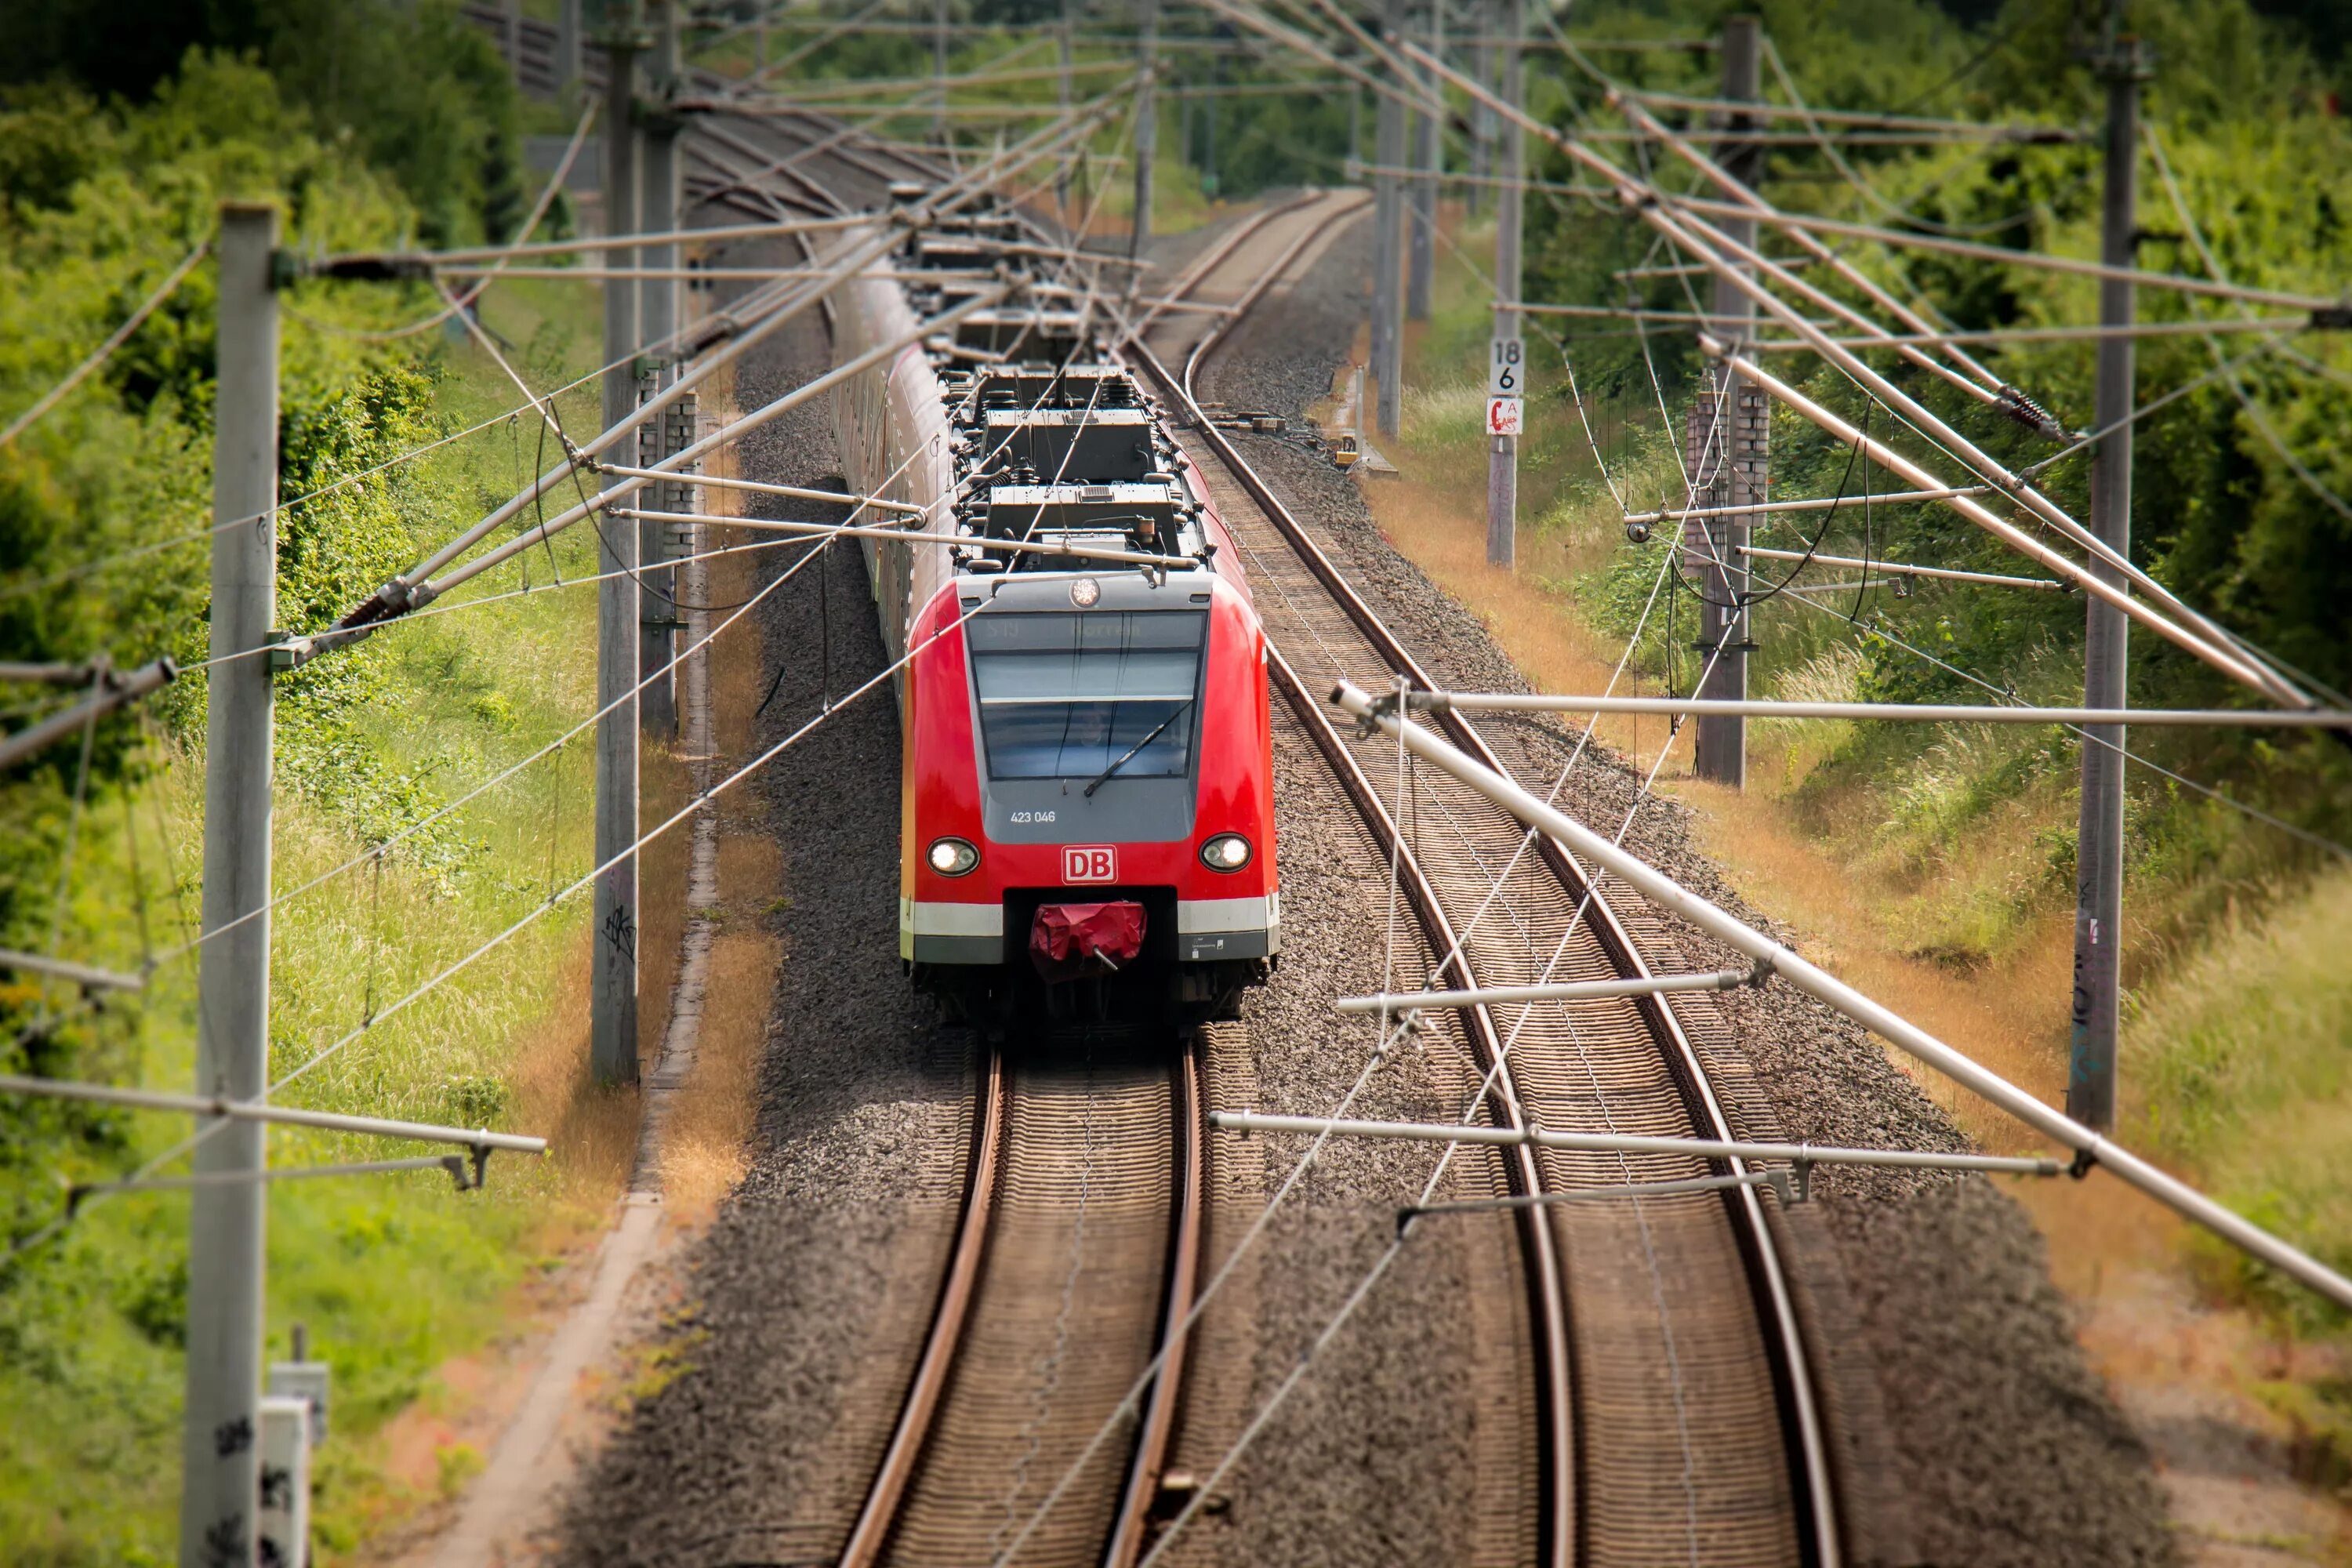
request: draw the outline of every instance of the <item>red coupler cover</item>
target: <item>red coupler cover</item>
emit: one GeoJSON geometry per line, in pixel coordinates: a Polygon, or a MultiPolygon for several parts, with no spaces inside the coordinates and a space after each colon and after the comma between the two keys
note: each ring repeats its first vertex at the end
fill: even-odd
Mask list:
{"type": "Polygon", "coordinates": [[[1029,939],[1029,953],[1036,971],[1049,982],[1067,980],[1090,972],[1098,973],[1123,967],[1139,955],[1145,929],[1145,910],[1138,901],[1118,901],[1103,903],[1045,905],[1036,910],[1029,939]]]}

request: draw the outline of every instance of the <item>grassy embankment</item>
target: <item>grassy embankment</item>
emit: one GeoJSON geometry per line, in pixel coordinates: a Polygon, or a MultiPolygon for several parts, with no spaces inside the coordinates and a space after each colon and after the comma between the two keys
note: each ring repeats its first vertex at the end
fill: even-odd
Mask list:
{"type": "MultiPolygon", "coordinates": [[[[1686,739],[1669,758],[1661,785],[1696,808],[1703,838],[1753,901],[1808,931],[1813,951],[1854,982],[2054,1102],[2063,1100],[2072,929],[2073,750],[2056,731],[1962,725],[1888,739],[1849,726],[1759,723],[1751,728],[1750,790],[1742,797],[1689,779],[1686,739]]],[[[2352,1124],[2352,976],[2337,960],[2352,901],[2352,870],[2271,828],[2176,790],[2135,795],[2124,1134],[2243,1210],[2340,1262],[2352,1253],[2352,1171],[2339,1156],[2352,1124]]],[[[1658,565],[1657,549],[1629,545],[1549,346],[1538,353],[1522,470],[1518,572],[1485,563],[1482,516],[1459,499],[1484,493],[1483,366],[1486,324],[1482,288],[1456,258],[1442,268],[1435,319],[1411,331],[1402,437],[1386,443],[1404,473],[1367,489],[1384,531],[1486,622],[1540,689],[1598,691],[1608,681],[1658,565]]],[[[2219,1247],[2174,1233],[2167,1245],[2211,1297],[2254,1308],[2284,1340],[2317,1349],[2347,1343],[2345,1321],[2219,1247]]],[[[1635,393],[1585,400],[1613,479],[1632,510],[1678,503],[1679,474],[1645,379],[1635,393]]],[[[1858,691],[1864,656],[1842,620],[1797,610],[1759,616],[1759,639],[1798,638],[1798,652],[1759,661],[1759,695],[1847,698],[1858,691]]],[[[2352,1454],[2352,1388],[2305,1380],[2255,1390],[2327,1450],[2352,1454]]],[[[1673,639],[1662,636],[1663,596],[1620,690],[1663,690],[1670,642],[1691,640],[1686,603],[1673,639]]],[[[1990,1146],[2016,1146],[2021,1134],[1990,1109],[1923,1075],[1923,1085],[1990,1146]]],[[[1646,768],[1666,739],[1664,720],[1615,718],[1602,733],[1646,768]]],[[[1472,256],[1491,246],[1491,226],[1460,229],[1454,234],[1472,256]]],[[[2057,667],[2041,680],[2055,696],[2069,678],[2057,667]]],[[[1682,690],[1693,673],[1686,651],[1675,674],[1682,690]]]]}
{"type": "MultiPolygon", "coordinates": [[[[335,1372],[334,1436],[320,1457],[318,1539],[324,1562],[464,1479],[479,1457],[461,1444],[396,1453],[387,1429],[402,1411],[454,1409],[471,1396],[441,1370],[525,1331],[551,1268],[593,1231],[627,1164],[635,1100],[584,1082],[585,906],[572,900],[465,973],[352,1039],[284,1097],[295,1103],[548,1133],[553,1158],[494,1160],[487,1191],[459,1195],[436,1175],[376,1176],[280,1184],[270,1194],[268,1353],[283,1357],[295,1322],[335,1372]]],[[[272,1072],[299,1068],[580,877],[590,862],[590,760],[584,736],[432,826],[404,833],[436,807],[548,743],[593,709],[593,588],[574,586],[418,619],[281,681],[275,884],[282,892],[359,861],[277,912],[273,952],[272,1072]]],[[[63,1234],[9,1263],[0,1286],[0,1546],[14,1563],[163,1563],[173,1556],[185,1289],[185,1196],[158,1193],[92,1202],[63,1234]]],[[[203,680],[189,675],[150,725],[101,737],[129,752],[93,778],[73,855],[39,859],[29,846],[63,843],[71,788],[37,772],[11,782],[6,805],[28,857],[5,887],[25,946],[40,940],[58,869],[58,949],[124,970],[188,941],[200,897],[203,680]]],[[[289,492],[331,481],[511,408],[517,397],[483,354],[439,332],[351,363],[333,340],[289,316],[289,492]]],[[[302,630],[387,557],[411,561],[508,493],[542,457],[533,426],[514,418],[288,514],[281,553],[281,611],[302,630]]],[[[125,544],[201,527],[205,440],[201,383],[187,405],[84,396],[26,438],[5,475],[11,505],[58,509],[78,560],[102,553],[130,517],[75,504],[127,481],[141,502],[125,544]],[[138,461],[93,462],[108,445],[138,461]]],[[[14,1048],[32,1069],[180,1088],[192,1080],[194,964],[184,956],[161,963],[142,999],[96,1011],[20,983],[2,998],[27,1026],[14,1048]]],[[[14,602],[19,633],[202,658],[202,545],[181,545],[127,590],[118,571],[14,602]]],[[[116,1177],[185,1133],[171,1118],[18,1111],[5,1161],[13,1235],[27,1237],[62,1207],[61,1181],[116,1177]]],[[[299,164],[301,128],[277,121],[259,74],[205,68],[170,126],[130,122],[142,152],[180,184],[252,184],[263,158],[239,145],[161,145],[196,124],[218,135],[225,96],[299,164]]],[[[596,301],[583,287],[524,283],[497,290],[484,312],[534,385],[570,381],[597,361],[596,301]]],[[[682,910],[683,835],[646,857],[646,1034],[657,1039],[682,910]]],[[[595,540],[581,529],[443,604],[592,574],[595,540]]],[[[296,237],[330,235],[338,210],[382,223],[388,197],[347,168],[340,188],[310,174],[296,237]]],[[[80,259],[80,195],[18,242],[46,269],[9,277],[68,279],[80,259]]],[[[272,1138],[274,1163],[325,1163],[414,1151],[299,1131],[272,1138]]],[[[186,318],[165,318],[126,355],[143,373],[208,327],[202,292],[186,318]]],[[[352,307],[307,289],[289,303],[354,325],[423,313],[418,299],[352,307]]],[[[667,815],[685,797],[682,768],[649,752],[646,813],[667,815]]],[[[595,427],[593,384],[562,401],[570,429],[595,427]]],[[[100,321],[120,315],[104,289],[74,300],[100,321]]],[[[47,346],[26,352],[25,382],[41,374],[47,346]]]]}

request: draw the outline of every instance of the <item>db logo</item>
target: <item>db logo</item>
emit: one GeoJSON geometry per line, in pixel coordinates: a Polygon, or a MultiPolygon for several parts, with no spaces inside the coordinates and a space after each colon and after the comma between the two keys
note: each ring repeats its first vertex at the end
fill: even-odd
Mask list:
{"type": "Polygon", "coordinates": [[[1115,848],[1108,847],[1086,847],[1069,846],[1063,849],[1064,880],[1074,883],[1091,882],[1108,883],[1117,880],[1115,848]]]}

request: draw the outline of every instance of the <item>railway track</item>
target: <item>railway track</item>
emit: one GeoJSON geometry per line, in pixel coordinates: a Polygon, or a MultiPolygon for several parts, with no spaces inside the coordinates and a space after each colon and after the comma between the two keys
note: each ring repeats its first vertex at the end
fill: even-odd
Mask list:
{"type": "MultiPolygon", "coordinates": [[[[1541,1558],[1555,1564],[1842,1562],[1841,1534],[1820,1394],[1775,1228],[1755,1187],[1725,1192],[1520,1208],[1540,1399],[1541,1558]]],[[[1312,247],[1361,209],[1329,197],[1276,208],[1184,280],[1225,306],[1189,336],[1164,328],[1131,351],[1139,366],[1190,420],[1181,436],[1244,553],[1286,700],[1381,847],[1397,849],[1401,880],[1435,956],[1451,955],[1446,979],[1465,986],[1643,975],[1643,957],[1601,892],[1549,840],[1523,854],[1521,827],[1477,795],[1439,776],[1417,778],[1414,818],[1403,834],[1367,776],[1392,759],[1391,749],[1335,727],[1321,698],[1341,676],[1371,689],[1434,684],[1302,524],[1203,414],[1195,392],[1202,365],[1312,247]]],[[[1728,1138],[1733,1131],[1699,1055],[1670,1005],[1649,999],[1465,1008],[1461,1021],[1493,1083],[1485,1114],[1508,1125],[1728,1138]]],[[[1740,1172],[1737,1163],[1663,1157],[1570,1156],[1518,1149],[1509,1180],[1522,1196],[1740,1172]]],[[[1472,724],[1446,714],[1453,740],[1496,766],[1502,761],[1472,724]]]]}
{"type": "Polygon", "coordinates": [[[1189,1034],[1172,1049],[1160,1032],[1097,1030],[983,1047],[976,1076],[974,1132],[956,1235],[919,1360],[883,1458],[838,1562],[840,1568],[994,1562],[1025,1531],[1017,1563],[1129,1568],[1147,1545],[1185,1363],[1181,1331],[1199,1280],[1205,1174],[1199,1037],[1189,1034]],[[1156,1357],[1161,1360],[1125,1450],[1102,1445],[1033,1529],[1029,1519],[1156,1357]]]}
{"type": "MultiPolygon", "coordinates": [[[[1187,1042],[1175,1068],[990,1051],[982,1068],[963,1206],[922,1355],[840,1562],[844,1565],[992,1561],[1158,1353],[1167,1352],[1125,1449],[1104,1444],[1024,1542],[1019,1562],[1132,1563],[1146,1548],[1180,1391],[1183,1345],[1161,1343],[1184,1320],[1197,1282],[1205,1160],[1198,1042],[1187,1042]]],[[[1727,1192],[1517,1209],[1537,1379],[1538,1559],[1551,1564],[1841,1562],[1836,1503],[1810,1360],[1769,1216],[1752,1185],[1727,1192]]],[[[1191,426],[1181,433],[1244,553],[1287,705],[1379,845],[1396,853],[1404,889],[1445,979],[1465,985],[1643,974],[1643,959],[1608,902],[1549,841],[1524,854],[1518,825],[1447,779],[1418,780],[1414,818],[1400,828],[1368,778],[1387,750],[1333,725],[1319,697],[1340,676],[1371,688],[1433,684],[1311,535],[1202,412],[1194,392],[1204,365],[1239,323],[1364,205],[1355,193],[1316,193],[1253,216],[1183,271],[1126,351],[1191,426]]],[[[1503,1124],[1727,1137],[1732,1128],[1673,1008],[1647,1000],[1465,1008],[1460,1024],[1491,1084],[1480,1112],[1503,1124]]],[[[1504,1152],[1507,1186],[1521,1197],[1728,1173],[1737,1167],[1678,1158],[1580,1156],[1521,1147],[1504,1152]]],[[[1491,762],[1496,754],[1469,723],[1446,715],[1454,739],[1491,762]]]]}

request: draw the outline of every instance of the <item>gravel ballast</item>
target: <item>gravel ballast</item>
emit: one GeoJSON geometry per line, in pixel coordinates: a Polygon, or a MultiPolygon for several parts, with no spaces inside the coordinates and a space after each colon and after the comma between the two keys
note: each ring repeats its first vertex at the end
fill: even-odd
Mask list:
{"type": "MultiPolygon", "coordinates": [[[[2067,1304],[2050,1282],[2041,1237],[2020,1207],[1979,1178],[1847,1170],[1817,1172],[1818,1215],[1841,1273],[1825,1293],[1853,1315],[1832,1326],[1884,1412],[1877,1479],[1899,1517],[1888,1525],[1896,1560],[1932,1563],[2160,1563],[2179,1561],[2151,1460],[2075,1345],[2067,1304]]],[[[1965,1137],[1863,1031],[1813,999],[1777,987],[1676,1000],[1742,1134],[1889,1147],[1965,1148],[1965,1137]]],[[[1389,545],[1373,522],[1360,484],[1293,441],[1241,436],[1244,455],[1324,543],[1368,601],[1441,682],[1467,689],[1527,690],[1528,684],[1475,616],[1389,545]]],[[[1211,396],[1286,414],[1302,428],[1307,406],[1325,395],[1365,313],[1369,232],[1360,225],[1267,313],[1280,331],[1242,330],[1205,373],[1211,396]]],[[[1562,804],[1598,832],[1615,834],[1641,798],[1625,846],[1680,882],[1785,942],[1797,935],[1746,905],[1694,843],[1686,807],[1641,792],[1636,768],[1596,742],[1572,773],[1562,804]]],[[[1611,900],[1657,970],[1747,966],[1739,957],[1686,924],[1656,915],[1620,887],[1611,900]]],[[[1549,787],[1575,748],[1566,725],[1482,719],[1482,729],[1504,763],[1533,787],[1549,787]]]]}
{"type": "MultiPolygon", "coordinates": [[[[968,1153],[971,1040],[909,991],[897,960],[898,735],[887,687],[824,724],[751,782],[784,864],[772,921],[785,942],[748,1174],[686,1260],[685,1304],[645,1363],[658,1372],[582,1476],[555,1547],[564,1563],[818,1563],[836,1554],[894,1416],[940,1277],[968,1153]]],[[[1318,1349],[1316,1339],[1395,1239],[1395,1209],[1418,1198],[1435,1155],[1413,1145],[1333,1143],[1291,1194],[1204,1316],[1171,1464],[1207,1482],[1255,1414],[1314,1358],[1164,1561],[1293,1566],[1516,1563],[1532,1556],[1533,1429],[1525,1303],[1510,1224],[1497,1215],[1420,1227],[1346,1327],[1318,1349]]],[[[2175,1560],[2146,1455],[2079,1357],[2030,1224],[1985,1183],[1823,1173],[1815,1178],[1843,1336],[1884,1413],[1880,1462],[1909,1530],[1896,1561],[1944,1563],[2155,1563],[2175,1560]]],[[[1333,996],[1417,983],[1428,960],[1407,910],[1391,912],[1384,865],[1301,729],[1276,703],[1277,814],[1286,946],[1280,972],[1211,1037],[1209,1097],[1216,1106],[1316,1115],[1334,1110],[1371,1058],[1372,1026],[1331,1013],[1333,996]]],[[[1708,1000],[1685,1015],[1747,1131],[1836,1142],[1960,1147],[1959,1133],[1859,1032],[1806,999],[1774,990],[1708,1000]]],[[[1469,687],[1525,688],[1484,628],[1381,539],[1354,481],[1292,442],[1244,438],[1244,449],[1434,674],[1469,687]]],[[[841,547],[757,611],[768,673],[784,672],[752,742],[768,747],[883,665],[862,563],[841,547]]],[[[1366,231],[1360,226],[1272,312],[1281,330],[1242,338],[1208,374],[1210,396],[1297,416],[1325,392],[1361,316],[1366,231]]],[[[1426,1120],[1459,1116],[1472,1075],[1451,1026],[1405,1042],[1370,1073],[1352,1114],[1426,1120]]],[[[1300,1141],[1215,1138],[1207,1273],[1213,1279],[1300,1153],[1300,1141]]],[[[824,487],[836,479],[828,407],[802,407],[745,443],[745,477],[824,487]]],[[[1753,920],[1693,845],[1680,806],[1645,802],[1627,842],[1678,879],[1753,920]]],[[[745,361],[736,401],[751,408],[824,367],[823,326],[812,317],[745,361]]],[[[1563,798],[1589,822],[1614,832],[1639,783],[1621,758],[1593,750],[1563,798]]],[[[1506,762],[1549,783],[1572,745],[1558,725],[1489,727],[1506,762]]],[[[1657,965],[1724,962],[1702,937],[1619,903],[1657,965]]],[[[1498,1161],[1457,1159],[1441,1194],[1474,1197],[1499,1190],[1498,1161]]],[[[1202,239],[1170,245],[1161,276],[1202,239]]]]}

